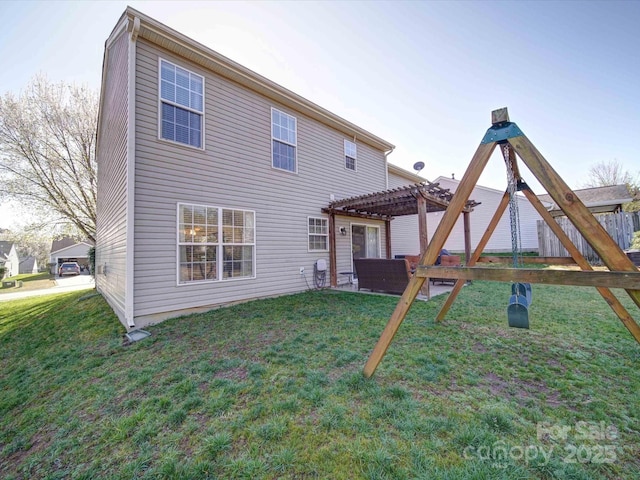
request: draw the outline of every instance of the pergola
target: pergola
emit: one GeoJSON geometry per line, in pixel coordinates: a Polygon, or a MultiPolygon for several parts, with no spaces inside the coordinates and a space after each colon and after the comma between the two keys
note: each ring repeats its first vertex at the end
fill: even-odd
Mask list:
{"type": "MultiPolygon", "coordinates": [[[[432,212],[445,211],[454,195],[450,190],[440,187],[438,183],[426,181],[419,183],[374,193],[357,196],[331,202],[322,212],[329,214],[329,222],[330,278],[331,286],[337,286],[337,272],[335,215],[381,220],[385,222],[386,238],[385,250],[387,259],[391,257],[391,221],[394,217],[410,215],[418,215],[420,250],[421,255],[425,252],[428,244],[427,225],[426,213],[432,212]]],[[[469,258],[471,250],[469,213],[480,203],[468,199],[462,211],[464,222],[465,250],[466,258],[469,258]]]]}

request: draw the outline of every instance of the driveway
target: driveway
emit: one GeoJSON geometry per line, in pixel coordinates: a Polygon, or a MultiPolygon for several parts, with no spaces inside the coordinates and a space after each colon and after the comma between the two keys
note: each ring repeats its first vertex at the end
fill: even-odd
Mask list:
{"type": "Polygon", "coordinates": [[[78,290],[91,289],[95,288],[95,283],[93,277],[87,273],[85,274],[61,277],[56,277],[55,281],[56,285],[55,287],[40,290],[20,291],[9,293],[4,293],[0,295],[0,302],[13,300],[36,296],[64,293],[78,290]]]}

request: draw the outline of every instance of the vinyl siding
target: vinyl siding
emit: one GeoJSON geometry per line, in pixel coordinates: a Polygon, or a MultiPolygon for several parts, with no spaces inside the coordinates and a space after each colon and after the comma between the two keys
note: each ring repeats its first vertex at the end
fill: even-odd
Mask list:
{"type": "MultiPolygon", "coordinates": [[[[476,185],[469,198],[482,203],[470,213],[471,246],[473,250],[479,242],[495,212],[504,192],[476,185]]],[[[417,214],[403,217],[396,217],[391,223],[392,255],[405,254],[418,254],[420,249],[417,214]]],[[[522,248],[525,251],[538,251],[538,240],[536,224],[540,217],[533,207],[523,196],[519,196],[519,211],[522,248]]],[[[508,208],[500,221],[485,250],[487,252],[500,252],[511,251],[511,239],[509,213],[508,208]]],[[[460,216],[444,246],[447,250],[457,252],[464,252],[464,228],[462,216],[460,216]]],[[[427,229],[430,241],[445,212],[427,213],[427,229]]],[[[390,171],[389,176],[389,189],[410,184],[414,182],[390,171]]],[[[460,181],[439,177],[434,181],[443,187],[455,192],[460,181]]]]}
{"type": "MultiPolygon", "coordinates": [[[[392,258],[396,255],[416,255],[420,254],[420,247],[418,223],[418,215],[406,215],[408,216],[395,217],[391,223],[391,240],[392,258]]],[[[388,188],[391,189],[413,184],[417,182],[390,171],[388,177],[388,188]]],[[[430,231],[428,223],[428,233],[430,231]]]]}
{"type": "MultiPolygon", "coordinates": [[[[471,246],[473,250],[480,240],[496,210],[504,192],[476,185],[469,198],[482,203],[470,213],[471,246]]],[[[524,196],[518,195],[518,207],[519,213],[521,242],[523,251],[538,251],[538,240],[536,222],[541,218],[532,206],[524,196]]],[[[506,252],[511,251],[511,233],[509,215],[509,209],[507,208],[496,228],[484,252],[506,252]]],[[[457,252],[464,252],[464,231],[462,215],[458,220],[445,244],[446,249],[457,252]]],[[[445,212],[427,213],[430,239],[445,212]]],[[[459,181],[441,177],[435,180],[444,188],[449,188],[452,192],[456,191],[459,181]]]]}
{"type": "Polygon", "coordinates": [[[127,180],[126,176],[127,162],[128,98],[128,36],[124,33],[110,45],[108,52],[105,81],[102,94],[101,118],[97,156],[98,170],[96,265],[96,288],[105,297],[120,319],[124,324],[126,268],[125,270],[126,238],[127,180]],[[100,273],[106,264],[106,274],[100,273]]]}
{"type": "MultiPolygon", "coordinates": [[[[143,325],[157,314],[177,315],[183,310],[305,290],[312,282],[313,265],[318,258],[330,259],[328,252],[308,252],[307,218],[324,216],[320,210],[329,204],[331,194],[337,199],[386,189],[384,153],[358,141],[358,172],[344,169],[344,135],[288,108],[283,107],[246,88],[189,63],[139,39],[137,52],[136,115],[135,238],[134,260],[135,276],[134,313],[137,325],[143,325]],[[201,284],[176,285],[177,234],[176,229],[176,206],[178,202],[199,204],[256,211],[256,278],[201,284]],[[158,140],[158,99],[157,84],[159,56],[203,76],[205,80],[205,149],[201,150],[158,140]],[[297,174],[273,169],[271,157],[271,107],[297,117],[297,174]],[[307,282],[299,273],[299,267],[305,267],[307,282]]],[[[351,248],[347,237],[338,236],[338,270],[350,270],[351,248]]],[[[381,242],[384,242],[384,228],[381,224],[381,242]]]]}

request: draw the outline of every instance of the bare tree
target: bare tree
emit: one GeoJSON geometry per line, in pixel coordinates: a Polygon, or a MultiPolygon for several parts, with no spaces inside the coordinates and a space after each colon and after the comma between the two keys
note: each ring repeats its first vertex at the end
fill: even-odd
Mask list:
{"type": "Polygon", "coordinates": [[[640,182],[637,175],[634,177],[627,169],[626,171],[617,159],[607,162],[601,162],[591,166],[588,172],[588,180],[583,186],[587,188],[592,187],[608,186],[626,184],[631,189],[636,188],[640,182]]]}
{"type": "Polygon", "coordinates": [[[634,175],[624,168],[616,159],[608,162],[601,162],[594,165],[589,169],[589,179],[583,186],[587,188],[625,184],[632,196],[633,200],[623,205],[623,210],[629,212],[640,211],[640,173],[634,175]]]}
{"type": "Polygon", "coordinates": [[[39,225],[27,226],[18,229],[7,230],[0,232],[0,240],[15,242],[20,258],[31,256],[36,257],[39,267],[42,268],[49,262],[49,255],[52,243],[52,234],[46,229],[43,230],[39,225]]]}
{"type": "Polygon", "coordinates": [[[36,77],[18,97],[8,92],[0,98],[0,199],[15,199],[49,224],[71,223],[83,236],[95,241],[96,219],[96,172],[95,147],[98,101],[98,93],[87,88],[62,83],[52,84],[44,77],[36,77]]]}

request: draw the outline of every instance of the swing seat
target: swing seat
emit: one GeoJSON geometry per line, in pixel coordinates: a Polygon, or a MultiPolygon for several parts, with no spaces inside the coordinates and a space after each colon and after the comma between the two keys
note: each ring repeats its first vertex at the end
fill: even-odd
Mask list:
{"type": "Polygon", "coordinates": [[[521,295],[512,295],[509,300],[509,304],[507,308],[508,325],[511,327],[529,329],[528,310],[529,305],[526,296],[521,295]]]}
{"type": "Polygon", "coordinates": [[[531,283],[512,283],[512,295],[526,296],[527,302],[527,306],[531,305],[532,293],[531,283]]]}

